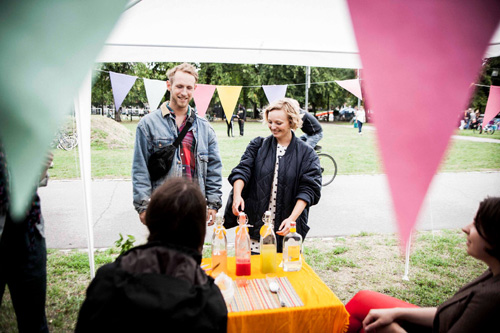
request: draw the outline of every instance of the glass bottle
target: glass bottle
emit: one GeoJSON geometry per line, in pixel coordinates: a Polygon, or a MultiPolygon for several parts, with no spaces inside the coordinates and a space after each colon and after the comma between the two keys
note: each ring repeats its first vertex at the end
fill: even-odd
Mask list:
{"type": "Polygon", "coordinates": [[[216,213],[215,225],[212,237],[212,243],[211,247],[212,251],[212,276],[216,277],[218,275],[222,272],[227,273],[227,244],[226,231],[223,225],[224,219],[222,213],[216,213]]]}
{"type": "Polygon", "coordinates": [[[274,227],[272,217],[270,211],[266,211],[263,216],[263,220],[264,224],[260,230],[260,248],[261,270],[263,274],[271,273],[275,273],[277,270],[277,261],[276,257],[277,249],[277,243],[276,236],[274,232],[274,227]]]}
{"type": "Polygon", "coordinates": [[[236,274],[238,276],[247,276],[251,275],[251,252],[250,239],[247,222],[248,219],[246,214],[240,211],[238,218],[238,223],[240,225],[236,228],[235,247],[236,274]]]}
{"type": "Polygon", "coordinates": [[[284,238],[283,243],[283,271],[298,271],[301,269],[302,265],[301,255],[302,251],[302,236],[296,232],[296,222],[291,222],[291,226],[290,231],[284,238]]]}

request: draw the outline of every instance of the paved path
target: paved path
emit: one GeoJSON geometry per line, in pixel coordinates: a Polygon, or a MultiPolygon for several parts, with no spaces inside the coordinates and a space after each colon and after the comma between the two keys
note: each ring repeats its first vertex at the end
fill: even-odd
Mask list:
{"type": "MultiPolygon", "coordinates": [[[[311,229],[307,237],[323,237],[358,234],[362,231],[377,233],[391,233],[397,231],[385,175],[341,175],[336,178],[333,183],[323,189],[320,203],[310,209],[309,225],[311,229]]],[[[500,195],[500,172],[466,172],[437,174],[432,183],[417,225],[418,229],[432,230],[461,227],[471,221],[480,201],[488,195],[500,195]]],[[[138,216],[132,205],[132,188],[130,180],[97,180],[92,183],[94,237],[96,248],[111,247],[120,234],[133,234],[137,239],[136,245],[143,242],[147,239],[147,229],[139,221],[138,216]]],[[[48,187],[38,190],[42,200],[42,209],[46,224],[47,248],[87,248],[86,222],[84,213],[82,181],[75,181],[51,181],[48,187]]],[[[224,178],[223,187],[223,199],[225,204],[230,188],[229,183],[224,178]]],[[[228,238],[230,242],[234,241],[234,229],[228,231],[228,238]]],[[[209,228],[207,234],[207,242],[213,229],[209,228]]]]}

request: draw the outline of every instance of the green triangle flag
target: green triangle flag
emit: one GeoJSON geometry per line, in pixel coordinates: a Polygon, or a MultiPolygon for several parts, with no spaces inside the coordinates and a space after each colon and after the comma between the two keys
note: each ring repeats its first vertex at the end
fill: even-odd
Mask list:
{"type": "Polygon", "coordinates": [[[2,106],[0,110],[0,141],[3,143],[10,176],[10,211],[13,218],[18,219],[23,218],[39,180],[45,157],[53,137],[65,115],[71,111],[73,102],[83,81],[91,68],[98,53],[126,5],[127,0],[96,0],[78,1],[56,0],[25,0],[23,1],[4,1],[0,13],[0,31],[2,31],[2,46],[0,50],[0,87],[2,106]]]}

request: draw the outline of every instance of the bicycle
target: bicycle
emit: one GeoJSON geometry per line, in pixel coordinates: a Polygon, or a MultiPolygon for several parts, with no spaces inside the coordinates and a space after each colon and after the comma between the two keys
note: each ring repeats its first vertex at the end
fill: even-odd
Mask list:
{"type": "Polygon", "coordinates": [[[483,131],[490,135],[494,134],[495,130],[495,126],[489,124],[484,127],[483,131]]]}
{"type": "Polygon", "coordinates": [[[477,129],[475,127],[473,130],[474,133],[476,133],[476,129],[480,135],[481,133],[482,135],[483,131],[487,134],[491,135],[494,134],[495,130],[495,126],[489,124],[484,127],[484,129],[480,124],[477,129]]]}
{"type": "Polygon", "coordinates": [[[337,172],[337,164],[334,158],[330,155],[326,153],[322,153],[322,146],[316,145],[314,149],[317,154],[320,161],[321,170],[322,176],[322,186],[324,187],[332,183],[336,176],[337,172]]]}
{"type": "Polygon", "coordinates": [[[72,134],[71,135],[64,132],[59,132],[55,140],[54,145],[55,146],[59,149],[68,151],[74,149],[78,144],[77,134],[76,133],[72,134]]]}

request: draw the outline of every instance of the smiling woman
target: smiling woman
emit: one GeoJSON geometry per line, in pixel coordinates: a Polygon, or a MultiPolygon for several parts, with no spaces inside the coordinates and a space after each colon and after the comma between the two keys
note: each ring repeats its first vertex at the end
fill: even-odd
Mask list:
{"type": "Polygon", "coordinates": [[[252,252],[260,253],[259,241],[260,237],[259,231],[263,224],[262,217],[265,211],[270,211],[277,239],[277,251],[281,253],[283,237],[289,233],[291,222],[296,222],[298,232],[304,239],[309,229],[308,222],[309,207],[318,203],[321,193],[321,171],[318,156],[310,146],[296,137],[293,131],[301,126],[302,122],[300,115],[298,102],[292,99],[284,98],[268,105],[264,113],[264,120],[268,125],[271,135],[265,138],[259,137],[251,141],[243,155],[240,162],[232,171],[228,179],[234,190],[230,193],[225,212],[225,227],[230,228],[236,226],[236,217],[240,211],[245,211],[249,219],[249,223],[255,227],[251,229],[252,252]]]}

